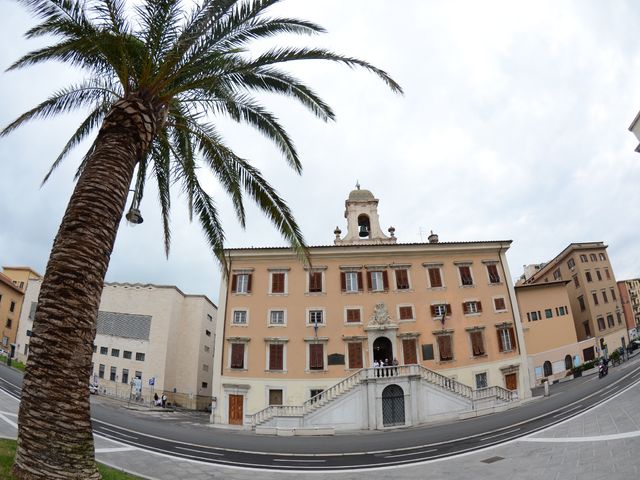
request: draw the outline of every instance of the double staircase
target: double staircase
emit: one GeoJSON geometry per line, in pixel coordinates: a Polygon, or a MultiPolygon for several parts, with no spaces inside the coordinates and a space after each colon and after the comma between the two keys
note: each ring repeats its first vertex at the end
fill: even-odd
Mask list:
{"type": "Polygon", "coordinates": [[[409,365],[367,368],[361,369],[306,401],[301,405],[270,406],[250,416],[250,424],[254,428],[263,424],[276,417],[305,417],[348,393],[361,384],[367,381],[385,381],[394,377],[409,376],[418,376],[429,384],[447,392],[471,401],[472,409],[477,401],[500,401],[506,403],[517,399],[517,393],[498,386],[494,386],[476,390],[467,385],[428,369],[420,365],[409,365]]]}

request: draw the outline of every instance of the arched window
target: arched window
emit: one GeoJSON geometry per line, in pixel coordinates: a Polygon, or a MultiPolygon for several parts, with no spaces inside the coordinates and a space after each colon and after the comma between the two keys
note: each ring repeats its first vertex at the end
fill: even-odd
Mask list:
{"type": "Polygon", "coordinates": [[[552,365],[550,361],[545,361],[543,365],[544,375],[546,377],[550,376],[553,374],[552,369],[552,365]]]}

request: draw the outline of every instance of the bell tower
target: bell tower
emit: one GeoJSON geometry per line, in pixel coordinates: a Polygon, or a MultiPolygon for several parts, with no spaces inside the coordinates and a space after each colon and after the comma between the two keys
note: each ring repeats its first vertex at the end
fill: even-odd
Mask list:
{"type": "Polygon", "coordinates": [[[380,228],[378,212],[377,213],[378,201],[369,190],[361,189],[359,184],[356,184],[356,189],[350,192],[348,199],[345,202],[345,211],[344,215],[347,220],[348,230],[345,236],[341,238],[342,231],[337,227],[334,233],[336,237],[334,241],[335,245],[358,244],[391,244],[396,243],[395,230],[392,226],[388,230],[390,236],[385,235],[380,228]]]}

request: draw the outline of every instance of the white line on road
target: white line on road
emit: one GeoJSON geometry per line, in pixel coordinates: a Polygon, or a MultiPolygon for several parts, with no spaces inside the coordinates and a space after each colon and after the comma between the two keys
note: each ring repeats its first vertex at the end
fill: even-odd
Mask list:
{"type": "Polygon", "coordinates": [[[438,450],[439,449],[428,449],[430,450],[417,451],[417,452],[401,454],[393,455],[387,455],[383,457],[385,458],[389,458],[402,457],[407,456],[420,454],[434,452],[438,450]]]}
{"type": "Polygon", "coordinates": [[[224,456],[224,454],[194,449],[176,446],[175,448],[181,450],[190,451],[203,454],[213,455],[220,456],[224,456]]]}
{"type": "Polygon", "coordinates": [[[18,425],[14,422],[8,418],[3,414],[0,414],[0,418],[12,426],[17,429],[18,427],[18,425]]]}
{"type": "Polygon", "coordinates": [[[555,418],[556,418],[564,415],[581,407],[583,406],[580,404],[576,406],[563,412],[557,414],[552,417],[555,418]]]}
{"type": "Polygon", "coordinates": [[[578,437],[554,438],[522,438],[518,441],[528,442],[549,443],[562,443],[585,442],[598,442],[610,440],[616,440],[630,438],[640,437],[640,431],[634,431],[630,432],[598,436],[578,437]]]}
{"type": "Polygon", "coordinates": [[[95,449],[95,453],[106,453],[123,452],[135,450],[137,450],[137,448],[133,447],[114,447],[110,448],[101,448],[95,449]]]}
{"type": "Polygon", "coordinates": [[[481,438],[480,437],[480,441],[486,440],[494,438],[501,436],[521,430],[519,429],[521,428],[517,428],[511,430],[494,435],[481,438]]]}
{"type": "Polygon", "coordinates": [[[138,439],[138,437],[129,435],[122,433],[119,431],[107,428],[108,427],[101,427],[99,431],[99,432],[106,431],[114,433],[120,436],[134,439],[138,439]]]}
{"type": "Polygon", "coordinates": [[[319,463],[323,463],[327,461],[325,460],[311,460],[293,459],[273,459],[274,462],[302,462],[306,463],[310,462],[319,463]]]}

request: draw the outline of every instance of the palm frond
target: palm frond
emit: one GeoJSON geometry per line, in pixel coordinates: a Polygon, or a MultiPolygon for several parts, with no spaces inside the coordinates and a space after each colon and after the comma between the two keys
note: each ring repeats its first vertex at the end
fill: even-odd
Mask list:
{"type": "Polygon", "coordinates": [[[165,253],[168,259],[170,248],[171,239],[170,222],[170,210],[171,204],[170,189],[171,185],[170,162],[171,156],[169,143],[165,130],[160,132],[153,145],[150,154],[150,160],[153,165],[153,170],[158,187],[158,197],[161,208],[165,253]]]}

